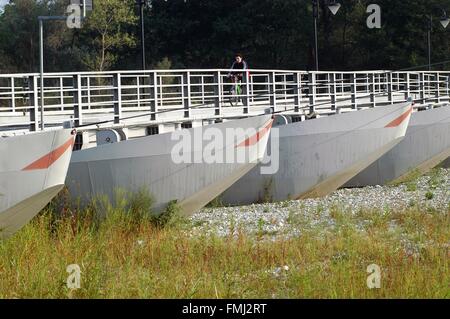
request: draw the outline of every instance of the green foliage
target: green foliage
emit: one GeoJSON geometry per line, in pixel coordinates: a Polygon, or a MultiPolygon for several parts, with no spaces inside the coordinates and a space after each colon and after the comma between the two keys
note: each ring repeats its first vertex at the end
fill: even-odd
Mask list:
{"type": "Polygon", "coordinates": [[[417,183],[415,181],[411,181],[411,182],[406,183],[406,188],[408,192],[413,192],[417,190],[417,183]]]}
{"type": "Polygon", "coordinates": [[[83,41],[90,43],[88,52],[83,57],[83,62],[90,70],[101,71],[110,69],[117,61],[121,51],[134,47],[136,43],[136,38],[134,34],[128,31],[129,27],[136,27],[137,18],[133,13],[133,8],[131,3],[120,0],[102,0],[85,22],[82,29],[82,35],[83,41]]]}
{"type": "Polygon", "coordinates": [[[153,196],[145,187],[135,192],[132,192],[117,188],[114,193],[112,202],[109,197],[104,195],[99,195],[87,202],[81,203],[81,201],[71,197],[67,189],[65,189],[53,200],[48,204],[45,210],[49,215],[52,225],[57,225],[65,218],[69,217],[73,220],[76,230],[81,227],[96,228],[101,224],[108,225],[122,225],[124,230],[131,231],[136,231],[139,225],[146,224],[152,225],[159,228],[181,226],[186,222],[186,218],[181,214],[181,209],[176,200],[169,202],[165,210],[157,214],[152,210],[155,202],[153,196]],[[88,225],[79,222],[80,220],[89,221],[88,225]]]}
{"type": "MultiPolygon", "coordinates": [[[[120,60],[127,56],[128,51],[136,45],[137,31],[137,17],[134,11],[134,3],[120,0],[104,0],[95,2],[95,9],[92,13],[82,24],[82,30],[67,28],[65,21],[47,21],[44,25],[44,41],[45,67],[46,71],[77,71],[85,69],[99,71],[111,69],[118,64],[120,60]]],[[[31,0],[16,0],[5,6],[4,11],[0,16],[0,72],[36,72],[39,64],[38,53],[39,43],[38,16],[64,15],[68,0],[45,0],[41,1],[31,0]]]]}
{"type": "Polygon", "coordinates": [[[430,173],[430,178],[428,183],[429,187],[433,190],[437,189],[438,187],[444,183],[445,179],[439,168],[434,168],[430,173]]]}
{"type": "MultiPolygon", "coordinates": [[[[243,52],[251,68],[311,69],[313,65],[312,28],[312,1],[288,0],[212,0],[208,1],[152,0],[152,6],[145,9],[146,58],[148,65],[158,69],[175,68],[220,68],[229,66],[235,52],[243,52]]],[[[366,7],[374,1],[368,0],[344,1],[340,10],[335,17],[329,11],[324,0],[320,1],[319,36],[320,67],[324,70],[398,69],[427,63],[426,32],[426,13],[435,15],[432,39],[433,62],[447,60],[450,42],[446,32],[439,24],[439,7],[450,8],[450,0],[407,0],[403,1],[381,0],[375,2],[382,7],[382,29],[368,29],[366,25],[366,7]]],[[[96,1],[93,13],[84,24],[81,30],[68,29],[63,22],[47,22],[45,28],[46,71],[108,70],[113,69],[133,69],[140,66],[140,52],[136,47],[139,39],[138,11],[134,1],[112,0],[96,1]]],[[[0,15],[0,73],[36,71],[38,66],[38,30],[37,15],[64,15],[67,0],[15,0],[0,15]]]]}
{"type": "Polygon", "coordinates": [[[155,216],[153,220],[155,225],[159,227],[172,226],[176,225],[183,221],[184,221],[184,219],[181,215],[181,209],[177,201],[175,200],[170,202],[169,202],[166,208],[162,213],[155,216]]]}
{"type": "Polygon", "coordinates": [[[264,226],[266,225],[266,221],[265,223],[264,219],[260,218],[258,219],[257,228],[257,235],[260,239],[264,234],[264,226]]]}
{"type": "MultiPolygon", "coordinates": [[[[41,1],[31,0],[15,0],[8,4],[4,8],[4,12],[0,14],[0,72],[33,72],[37,71],[39,63],[38,53],[39,47],[39,31],[38,16],[45,15],[59,15],[63,10],[61,1],[55,1],[45,0],[41,1]]],[[[70,54],[70,48],[69,44],[71,39],[70,32],[65,26],[64,22],[52,22],[45,25],[44,41],[45,45],[44,50],[48,58],[47,63],[60,69],[64,69],[63,64],[68,62],[67,58],[70,54]]]]}
{"type": "Polygon", "coordinates": [[[423,173],[418,169],[417,168],[412,170],[411,170],[404,175],[397,179],[388,183],[389,186],[397,187],[403,184],[416,183],[418,179],[422,176],[423,173]]]}
{"type": "Polygon", "coordinates": [[[172,68],[172,63],[169,59],[168,57],[164,57],[161,61],[157,62],[155,66],[154,65],[154,69],[159,70],[168,70],[172,68]]]}
{"type": "MultiPolygon", "coordinates": [[[[288,238],[281,236],[273,240],[263,240],[265,221],[258,221],[258,232],[254,235],[242,232],[235,236],[220,237],[216,235],[194,234],[188,228],[158,227],[146,220],[135,224],[116,208],[109,208],[113,214],[97,223],[96,227],[75,228],[76,224],[92,226],[91,209],[80,214],[77,221],[69,214],[60,217],[56,226],[52,216],[57,215],[56,208],[48,206],[44,213],[36,217],[19,232],[7,240],[0,241],[0,298],[238,298],[260,299],[272,298],[449,298],[448,242],[450,227],[450,211],[427,211],[416,208],[403,211],[387,211],[365,210],[356,215],[334,208],[334,216],[338,221],[331,232],[323,232],[323,226],[303,214],[297,215],[295,224],[302,234],[288,238]],[[382,289],[368,289],[366,267],[375,263],[382,269],[382,289]],[[69,290],[65,285],[68,275],[66,269],[69,264],[78,264],[81,269],[81,289],[69,290]],[[284,274],[278,274],[281,267],[284,274]]],[[[136,203],[127,206],[131,209],[145,210],[149,202],[143,193],[135,197],[136,203]]],[[[123,199],[119,196],[114,204],[123,205],[123,199]]]]}
{"type": "Polygon", "coordinates": [[[217,197],[209,203],[208,203],[206,207],[209,208],[216,208],[223,207],[225,206],[221,198],[221,196],[219,196],[217,197]]]}

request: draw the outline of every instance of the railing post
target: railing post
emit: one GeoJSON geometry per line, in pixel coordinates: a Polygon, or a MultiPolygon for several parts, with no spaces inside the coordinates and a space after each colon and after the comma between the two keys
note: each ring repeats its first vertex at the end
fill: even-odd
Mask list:
{"type": "Polygon", "coordinates": [[[11,77],[11,106],[12,112],[15,112],[16,103],[15,102],[15,82],[14,77],[11,77]]]}
{"type": "Polygon", "coordinates": [[[336,75],[335,73],[331,73],[331,79],[330,92],[331,105],[331,109],[332,111],[336,111],[336,75]]]}
{"type": "Polygon", "coordinates": [[[302,88],[301,79],[301,73],[299,72],[295,72],[293,81],[295,86],[294,97],[294,107],[295,105],[294,111],[295,113],[299,113],[301,104],[301,92],[302,88]]]}
{"type": "Polygon", "coordinates": [[[113,77],[114,78],[113,83],[114,89],[113,87],[114,95],[114,124],[119,124],[122,117],[122,108],[121,81],[121,77],[120,73],[115,73],[113,77]]]}
{"type": "Polygon", "coordinates": [[[410,78],[410,74],[408,71],[406,74],[406,86],[405,95],[404,97],[405,101],[410,97],[411,93],[410,84],[411,80],[410,78]]]}
{"type": "Polygon", "coordinates": [[[393,105],[393,82],[392,84],[393,78],[393,74],[394,73],[390,72],[387,74],[387,78],[388,84],[387,82],[388,92],[388,100],[389,104],[393,105]]]}
{"type": "Polygon", "coordinates": [[[309,91],[308,93],[309,97],[309,102],[310,114],[312,114],[315,112],[316,96],[316,73],[312,72],[311,71],[308,75],[309,91]]]}
{"type": "Polygon", "coordinates": [[[39,129],[38,116],[39,108],[38,104],[39,104],[38,100],[39,92],[38,94],[37,77],[35,76],[29,76],[28,81],[29,89],[28,87],[29,95],[29,100],[30,106],[29,104],[30,120],[30,131],[36,131],[39,129]]]}
{"type": "Polygon", "coordinates": [[[276,88],[276,79],[275,72],[270,72],[269,77],[269,89],[270,105],[272,109],[274,112],[278,111],[277,108],[276,88]]]}
{"type": "Polygon", "coordinates": [[[370,103],[370,107],[375,108],[376,106],[375,92],[376,88],[375,81],[375,75],[374,73],[370,73],[369,77],[369,81],[370,103]]]}
{"type": "Polygon", "coordinates": [[[357,101],[356,94],[357,90],[356,83],[356,75],[357,74],[353,73],[350,75],[351,87],[351,106],[353,110],[356,110],[357,108],[357,101]]]}
{"type": "Polygon", "coordinates": [[[59,79],[60,92],[60,105],[61,103],[60,110],[63,111],[64,109],[64,83],[62,75],[59,79]]]}
{"type": "Polygon", "coordinates": [[[243,101],[244,109],[243,107],[243,112],[244,114],[248,114],[249,100],[249,94],[250,90],[249,81],[249,73],[250,72],[246,71],[243,78],[243,101]]]}
{"type": "MultiPolygon", "coordinates": [[[[141,106],[141,91],[140,93],[141,87],[140,85],[141,77],[138,73],[138,75],[136,75],[136,89],[137,97],[137,107],[140,108],[141,106]]],[[[144,82],[144,77],[143,80],[144,82]]]]}
{"type": "Polygon", "coordinates": [[[151,121],[155,121],[157,117],[158,103],[158,83],[157,72],[155,71],[149,75],[150,89],[150,103],[151,121]]]}
{"type": "Polygon", "coordinates": [[[222,113],[222,98],[223,96],[222,91],[221,76],[220,71],[218,71],[214,73],[214,92],[215,96],[214,100],[215,110],[215,115],[219,117],[222,113]]]}
{"type": "Polygon", "coordinates": [[[439,72],[436,72],[435,75],[435,93],[436,103],[440,103],[440,76],[439,72]]]}
{"type": "Polygon", "coordinates": [[[91,107],[91,92],[90,77],[88,76],[86,77],[87,83],[87,106],[89,110],[91,107]]]}
{"type": "Polygon", "coordinates": [[[202,102],[200,103],[205,104],[205,89],[204,76],[202,76],[204,75],[200,76],[201,80],[201,92],[202,102]]]}
{"type": "Polygon", "coordinates": [[[425,100],[425,75],[422,71],[420,74],[419,81],[419,94],[421,102],[421,104],[423,104],[425,100]]]}
{"type": "Polygon", "coordinates": [[[449,102],[450,100],[450,75],[447,75],[446,78],[446,97],[449,102]]]}
{"type": "Polygon", "coordinates": [[[251,97],[251,101],[249,101],[249,102],[252,106],[254,102],[254,96],[255,98],[254,92],[254,88],[253,77],[250,77],[249,80],[250,93],[251,97]]]}
{"type": "Polygon", "coordinates": [[[191,115],[191,87],[191,72],[187,71],[183,73],[183,80],[182,87],[184,88],[183,92],[183,96],[184,116],[185,118],[189,118],[191,115]]]}
{"type": "Polygon", "coordinates": [[[82,75],[78,74],[73,76],[73,89],[74,89],[73,93],[74,115],[75,120],[74,122],[76,127],[81,125],[83,124],[82,103],[81,80],[81,76],[82,75]]]}
{"type": "Polygon", "coordinates": [[[184,113],[184,117],[186,118],[190,118],[191,97],[190,75],[190,71],[187,71],[183,73],[183,80],[182,87],[184,88],[183,93],[183,97],[184,113]]]}

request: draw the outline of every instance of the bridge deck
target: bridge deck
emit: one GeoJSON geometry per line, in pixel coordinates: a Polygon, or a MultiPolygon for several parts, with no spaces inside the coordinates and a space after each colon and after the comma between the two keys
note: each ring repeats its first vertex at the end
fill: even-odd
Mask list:
{"type": "MultiPolygon", "coordinates": [[[[243,91],[241,102],[234,106],[230,104],[232,84],[227,77],[229,70],[156,70],[150,71],[47,73],[44,77],[44,96],[43,123],[41,119],[39,74],[14,74],[0,75],[0,131],[2,135],[7,135],[58,127],[70,120],[77,126],[107,121],[102,127],[151,125],[168,122],[187,122],[203,119],[235,118],[263,114],[269,108],[284,114],[303,117],[315,114],[320,116],[391,104],[404,101],[411,95],[418,108],[450,103],[449,84],[450,72],[400,72],[378,71],[346,72],[314,72],[279,70],[250,70],[242,83],[243,91]]],[[[99,126],[83,127],[86,131],[99,126]]]]}

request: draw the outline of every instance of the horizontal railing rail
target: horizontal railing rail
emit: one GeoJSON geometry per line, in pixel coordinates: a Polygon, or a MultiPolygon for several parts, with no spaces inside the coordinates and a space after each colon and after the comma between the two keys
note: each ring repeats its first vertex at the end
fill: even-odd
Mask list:
{"type": "Polygon", "coordinates": [[[246,70],[242,79],[240,95],[230,90],[234,85],[228,76],[230,69],[193,69],[189,70],[165,70],[131,71],[44,73],[43,110],[41,104],[40,78],[38,73],[0,75],[0,131],[2,135],[8,135],[61,127],[64,123],[71,122],[82,130],[110,127],[145,126],[168,122],[190,122],[196,120],[237,118],[267,113],[268,108],[277,113],[301,117],[321,116],[392,104],[405,101],[412,96],[416,107],[431,107],[450,103],[449,72],[398,71],[313,72],[284,70],[246,70]]]}

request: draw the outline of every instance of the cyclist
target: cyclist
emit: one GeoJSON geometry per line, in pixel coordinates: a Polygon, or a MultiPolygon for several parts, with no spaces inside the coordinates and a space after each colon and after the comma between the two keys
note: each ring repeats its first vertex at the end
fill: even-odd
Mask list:
{"type": "Polygon", "coordinates": [[[227,77],[232,79],[233,84],[230,89],[229,94],[230,92],[230,105],[235,106],[241,99],[240,95],[242,95],[243,91],[241,85],[243,79],[248,69],[248,65],[244,60],[242,54],[239,53],[235,55],[235,60],[231,67],[231,69],[227,77]]]}
{"type": "Polygon", "coordinates": [[[229,78],[233,77],[235,82],[238,82],[236,81],[242,82],[243,77],[245,76],[245,71],[243,71],[248,69],[248,66],[246,62],[243,58],[242,54],[239,53],[235,55],[235,60],[231,67],[231,69],[229,73],[228,74],[228,78],[229,78]]]}

